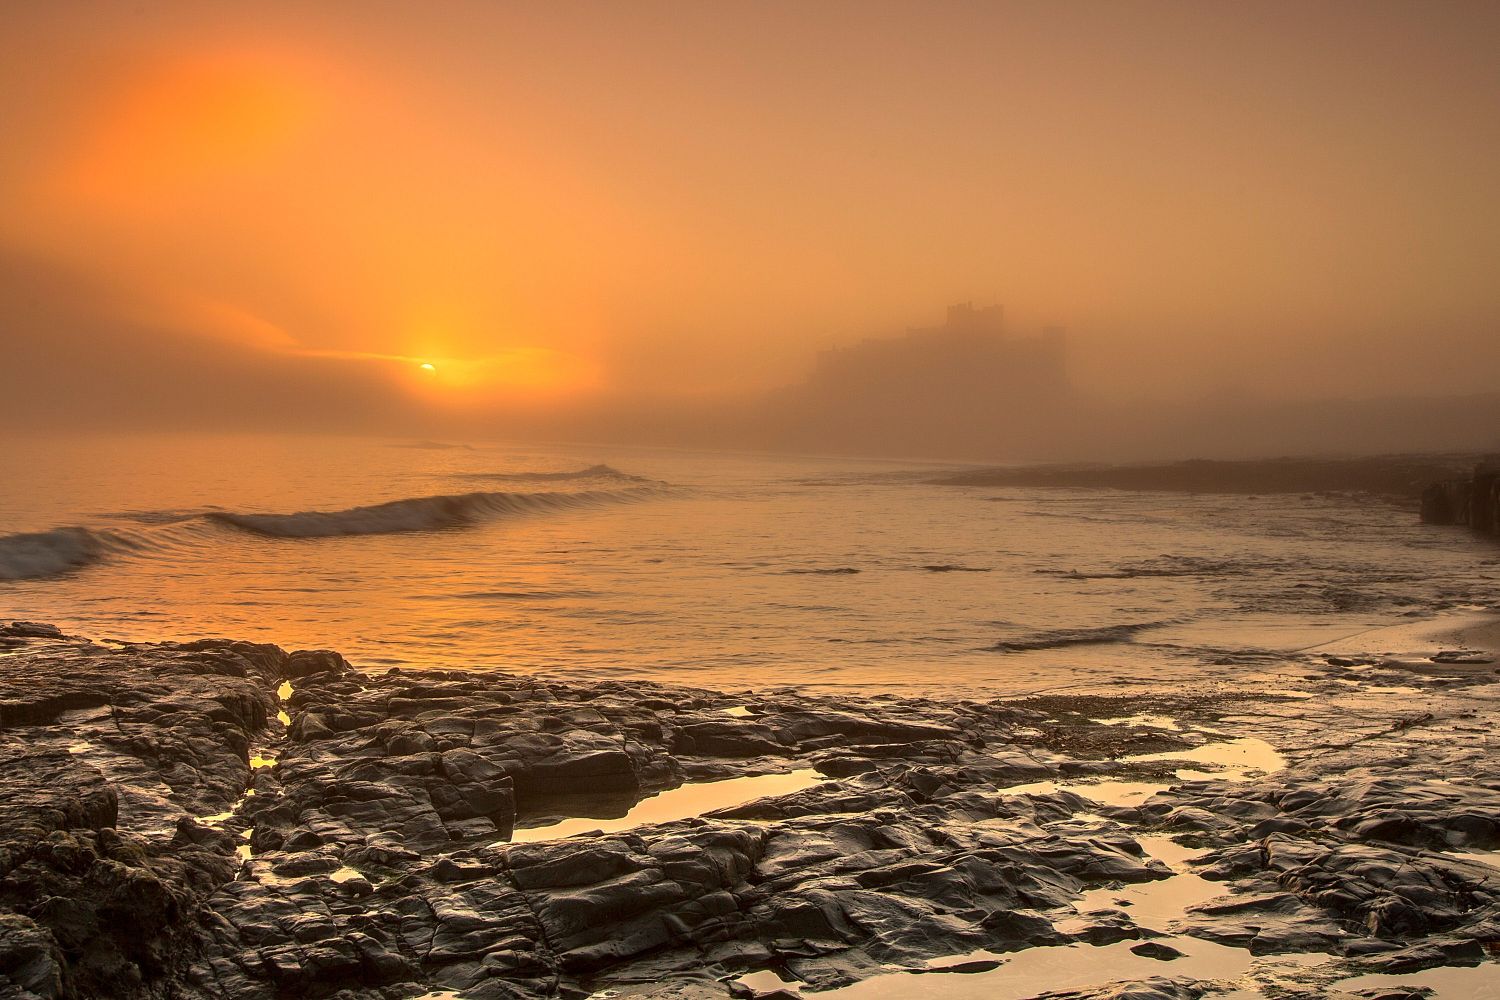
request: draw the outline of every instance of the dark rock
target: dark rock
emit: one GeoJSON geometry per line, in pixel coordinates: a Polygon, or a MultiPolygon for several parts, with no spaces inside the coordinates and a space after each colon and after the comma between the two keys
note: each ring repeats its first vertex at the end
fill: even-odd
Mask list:
{"type": "Polygon", "coordinates": [[[1208,993],[1208,986],[1194,982],[1153,978],[1136,983],[1116,984],[1095,989],[1066,992],[1050,992],[1038,995],[1037,1000],[1198,1000],[1208,993]]]}
{"type": "Polygon", "coordinates": [[[29,638],[60,639],[64,637],[62,631],[56,626],[49,624],[24,621],[13,621],[6,625],[0,625],[0,635],[17,638],[29,638]]]}
{"type": "Polygon", "coordinates": [[[21,914],[0,912],[0,989],[8,985],[19,992],[20,997],[34,996],[52,1000],[63,995],[63,972],[66,959],[48,929],[21,914]]]}
{"type": "Polygon", "coordinates": [[[344,675],[350,671],[349,665],[341,654],[327,650],[310,650],[290,653],[282,669],[283,678],[295,680],[317,673],[344,675]]]}
{"type": "MultiPolygon", "coordinates": [[[[813,991],[950,956],[1087,942],[1137,941],[1135,954],[1168,960],[1180,953],[1162,931],[1181,931],[1262,954],[1320,950],[1393,971],[1471,960],[1500,935],[1500,896],[1488,865],[1448,852],[1500,847],[1500,778],[1481,750],[1444,737],[1441,705],[1423,727],[1389,728],[1381,752],[1404,768],[1439,744],[1468,782],[1398,772],[1373,754],[1351,762],[1311,751],[1306,766],[1253,781],[1175,780],[1172,762],[1137,762],[1132,755],[1187,747],[1208,737],[1091,722],[1159,707],[1099,696],[1043,696],[1019,705],[757,691],[754,717],[725,716],[729,695],[633,682],[578,684],[444,670],[359,674],[338,655],[227,642],[100,647],[59,635],[18,636],[0,671],[0,984],[41,996],[384,1000],[440,989],[503,998],[581,994],[607,986],[629,995],[724,996],[737,973],[775,967],[813,991]],[[591,799],[589,816],[622,816],[645,795],[693,782],[812,767],[836,779],[796,792],[623,832],[533,843],[507,843],[517,818],[534,827],[591,799]],[[1081,893],[1171,878],[1135,838],[1147,829],[1207,847],[1195,871],[1225,881],[1225,893],[1168,927],[1146,927],[1137,907],[1078,913],[1081,893]],[[1111,807],[1070,791],[1015,792],[1027,782],[1110,776],[1171,785],[1140,806],[1111,807]],[[290,678],[289,728],[274,724],[277,685],[290,678]],[[275,765],[250,772],[248,755],[271,753],[275,765]]],[[[1203,995],[1200,984],[1156,979],[1060,995],[1158,1000],[1203,995]]],[[[1277,704],[1290,733],[1319,729],[1295,715],[1317,707],[1277,704]]],[[[1186,721],[1208,701],[1177,694],[1186,721]]],[[[999,960],[982,956],[955,968],[979,973],[999,960]]]]}

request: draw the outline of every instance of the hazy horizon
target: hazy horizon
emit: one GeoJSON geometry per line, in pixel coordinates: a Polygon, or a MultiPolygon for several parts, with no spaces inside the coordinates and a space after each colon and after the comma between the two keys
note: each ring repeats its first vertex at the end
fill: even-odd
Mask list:
{"type": "Polygon", "coordinates": [[[1496,447],[1500,295],[1487,267],[1500,250],[1500,69],[1489,53],[1500,12],[1489,4],[1277,3],[1241,8],[1166,4],[718,4],[707,7],[445,4],[440,14],[397,4],[373,19],[339,6],[159,3],[132,8],[95,3],[7,8],[0,108],[9,135],[0,166],[0,420],[9,428],[311,430],[389,435],[579,440],[1006,460],[1496,447]],[[802,425],[785,427],[788,395],[807,383],[820,352],[931,325],[956,301],[1005,305],[1008,337],[1066,328],[1068,396],[991,409],[982,389],[934,385],[883,426],[850,414],[890,411],[879,396],[802,409],[802,425]]]}

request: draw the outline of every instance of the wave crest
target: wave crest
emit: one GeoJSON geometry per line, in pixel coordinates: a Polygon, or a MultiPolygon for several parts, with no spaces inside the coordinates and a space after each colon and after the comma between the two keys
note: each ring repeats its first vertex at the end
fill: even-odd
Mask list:
{"type": "Polygon", "coordinates": [[[0,580],[26,580],[59,576],[102,560],[115,545],[116,539],[110,532],[97,532],[81,527],[64,527],[47,531],[0,536],[0,580]]]}
{"type": "Polygon", "coordinates": [[[280,538],[310,538],[401,533],[462,527],[496,516],[549,512],[633,502],[662,494],[660,489],[643,489],[557,493],[479,492],[411,498],[333,511],[309,511],[285,514],[214,512],[204,515],[212,521],[258,535],[280,538]]]}
{"type": "Polygon", "coordinates": [[[386,534],[459,528],[497,517],[567,511],[643,501],[675,492],[672,486],[650,483],[613,490],[566,492],[477,492],[409,498],[339,510],[289,513],[260,513],[214,510],[193,513],[171,512],[119,515],[144,526],[130,529],[62,527],[44,531],[0,536],[0,582],[51,578],[88,567],[121,552],[164,552],[176,547],[212,544],[216,524],[261,538],[300,539],[386,534]]]}

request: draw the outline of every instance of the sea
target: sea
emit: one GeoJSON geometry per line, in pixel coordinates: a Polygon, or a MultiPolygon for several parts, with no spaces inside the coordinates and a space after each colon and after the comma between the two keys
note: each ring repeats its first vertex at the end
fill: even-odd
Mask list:
{"type": "Polygon", "coordinates": [[[1245,683],[1320,644],[1414,618],[1493,606],[1500,597],[1500,549],[1459,529],[1422,526],[1410,506],[1347,494],[1226,495],[937,485],[959,465],[596,446],[392,440],[304,435],[123,435],[0,437],[0,618],[53,622],[68,632],[114,643],[225,637],[339,651],[364,670],[466,668],[573,679],[639,679],[736,691],[782,687],[965,697],[1158,687],[1180,681],[1245,683]]]}

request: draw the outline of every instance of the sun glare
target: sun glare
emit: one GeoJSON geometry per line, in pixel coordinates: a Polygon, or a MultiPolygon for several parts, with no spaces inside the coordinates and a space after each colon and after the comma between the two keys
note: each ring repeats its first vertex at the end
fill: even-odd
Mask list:
{"type": "Polygon", "coordinates": [[[436,372],[436,366],[429,362],[424,362],[419,367],[423,370],[429,372],[436,372]]]}

